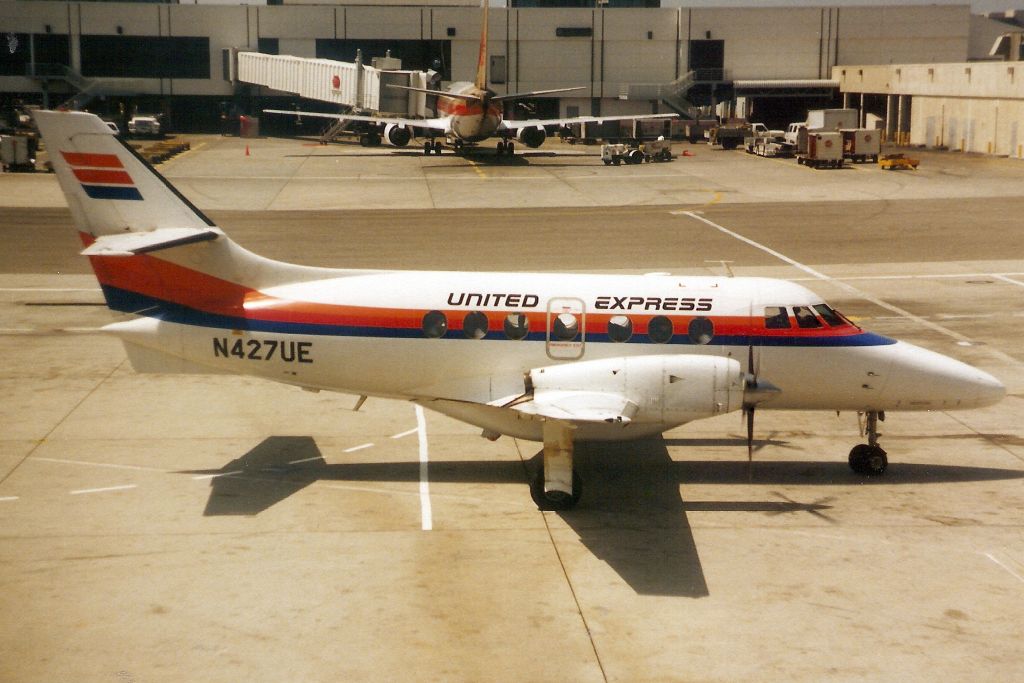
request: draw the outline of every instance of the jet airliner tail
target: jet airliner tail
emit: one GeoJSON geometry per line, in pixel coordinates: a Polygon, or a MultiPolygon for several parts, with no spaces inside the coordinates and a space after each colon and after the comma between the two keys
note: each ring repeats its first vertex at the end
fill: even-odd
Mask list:
{"type": "Polygon", "coordinates": [[[488,28],[488,12],[489,0],[484,0],[483,7],[483,15],[476,76],[474,84],[479,91],[487,90],[487,66],[486,62],[487,58],[488,28]]]}

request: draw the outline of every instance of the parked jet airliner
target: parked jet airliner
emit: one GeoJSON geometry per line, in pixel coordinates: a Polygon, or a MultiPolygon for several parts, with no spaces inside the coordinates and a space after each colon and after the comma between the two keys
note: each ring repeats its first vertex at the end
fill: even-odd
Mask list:
{"type": "Polygon", "coordinates": [[[342,270],[292,265],[262,258],[237,245],[92,114],[40,111],[33,113],[109,308],[132,316],[103,328],[122,340],[134,368],[141,372],[223,372],[253,375],[306,388],[408,400],[479,427],[490,439],[504,435],[543,442],[543,465],[530,489],[541,509],[565,509],[577,503],[582,487],[572,465],[575,441],[629,440],[657,434],[688,422],[734,411],[747,412],[749,458],[755,408],[863,411],[867,416],[868,443],[853,447],[848,462],[859,474],[876,475],[886,470],[887,456],[878,443],[877,423],[887,411],[973,408],[993,404],[1004,396],[1004,385],[988,374],[940,354],[860,329],[810,290],[787,281],[760,278],[342,270]]]}
{"type": "Polygon", "coordinates": [[[389,86],[438,96],[436,118],[420,119],[264,109],[265,113],[294,115],[376,123],[384,126],[383,136],[390,144],[401,147],[408,145],[417,129],[425,131],[430,139],[424,143],[424,154],[441,153],[442,143],[433,137],[439,135],[450,139],[457,152],[467,143],[475,143],[497,136],[501,138],[496,146],[499,155],[514,155],[515,139],[531,148],[541,147],[546,138],[546,127],[564,126],[573,124],[677,118],[676,114],[630,115],[601,117],[583,116],[554,119],[508,120],[502,116],[502,102],[586,89],[582,87],[546,90],[499,95],[487,88],[488,1],[483,4],[483,19],[475,82],[454,82],[447,90],[441,91],[394,85],[389,86]]]}

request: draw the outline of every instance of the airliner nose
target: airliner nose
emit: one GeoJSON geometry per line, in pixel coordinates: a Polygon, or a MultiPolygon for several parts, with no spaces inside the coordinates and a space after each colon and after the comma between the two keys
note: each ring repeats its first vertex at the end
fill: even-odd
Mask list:
{"type": "Polygon", "coordinates": [[[995,404],[1005,396],[1006,391],[1004,385],[990,374],[954,359],[932,351],[903,342],[897,342],[892,348],[894,358],[891,377],[886,386],[887,403],[904,410],[954,409],[976,408],[995,404]]]}

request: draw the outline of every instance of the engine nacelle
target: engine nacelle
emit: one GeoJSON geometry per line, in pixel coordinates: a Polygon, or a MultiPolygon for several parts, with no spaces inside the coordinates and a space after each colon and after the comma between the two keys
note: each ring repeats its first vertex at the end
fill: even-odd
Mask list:
{"type": "Polygon", "coordinates": [[[623,397],[636,407],[630,407],[631,422],[662,425],[660,431],[691,421],[742,409],[747,380],[737,359],[706,355],[657,355],[653,356],[621,357],[565,364],[534,369],[527,375],[538,400],[546,392],[582,392],[615,394],[623,397]]]}
{"type": "Polygon", "coordinates": [[[516,139],[530,148],[538,148],[543,144],[546,138],[546,133],[543,127],[529,127],[522,128],[517,132],[516,139]]]}
{"type": "Polygon", "coordinates": [[[408,145],[412,138],[412,132],[410,128],[399,124],[391,123],[386,126],[384,132],[384,137],[392,146],[403,147],[408,145]]]}

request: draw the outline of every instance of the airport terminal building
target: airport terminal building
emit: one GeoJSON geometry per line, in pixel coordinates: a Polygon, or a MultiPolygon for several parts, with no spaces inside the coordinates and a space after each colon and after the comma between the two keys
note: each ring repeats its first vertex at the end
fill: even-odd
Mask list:
{"type": "MultiPolygon", "coordinates": [[[[971,14],[968,5],[924,6],[768,8],[672,8],[605,5],[600,8],[534,7],[515,2],[490,10],[489,85],[498,94],[583,86],[585,91],[532,101],[527,115],[560,116],[664,112],[677,108],[740,102],[739,112],[778,126],[799,118],[801,110],[837,103],[839,81],[832,69],[844,66],[966,62],[986,55],[1001,23],[971,14]],[[674,103],[665,93],[689,77],[685,101],[674,103]]],[[[436,69],[444,81],[471,80],[475,70],[482,12],[475,2],[456,0],[399,5],[383,2],[296,4],[185,4],[0,0],[0,31],[4,38],[0,69],[0,96],[57,105],[81,90],[95,93],[88,108],[115,116],[104,107],[163,112],[177,129],[211,127],[225,108],[253,112],[285,95],[233,80],[228,63],[232,49],[350,61],[359,53],[366,62],[390,52],[407,69],[436,69]]]]}

